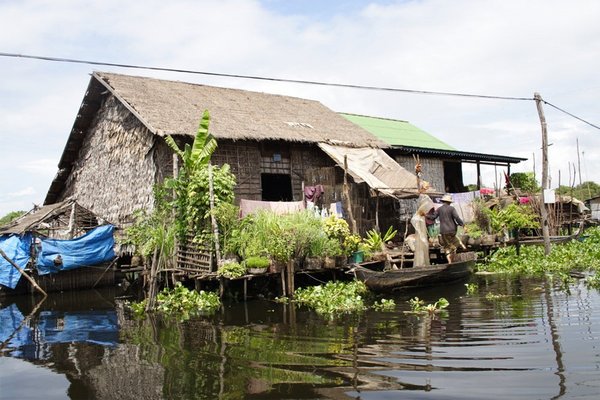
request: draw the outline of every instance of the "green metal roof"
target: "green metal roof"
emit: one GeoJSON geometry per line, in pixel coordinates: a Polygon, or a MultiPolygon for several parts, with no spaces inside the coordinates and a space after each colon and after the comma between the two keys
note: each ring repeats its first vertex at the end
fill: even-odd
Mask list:
{"type": "Polygon", "coordinates": [[[378,138],[393,146],[408,146],[412,147],[452,151],[456,149],[415,126],[405,121],[357,115],[340,113],[345,118],[366,130],[378,138]]]}

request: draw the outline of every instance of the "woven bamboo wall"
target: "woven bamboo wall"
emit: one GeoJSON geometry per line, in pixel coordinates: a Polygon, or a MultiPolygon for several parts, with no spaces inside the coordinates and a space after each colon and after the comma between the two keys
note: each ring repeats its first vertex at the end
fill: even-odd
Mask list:
{"type": "MultiPolygon", "coordinates": [[[[420,161],[422,165],[422,179],[430,183],[431,187],[435,188],[439,192],[445,192],[444,169],[444,161],[438,158],[420,157],[420,161]]],[[[401,166],[413,174],[415,167],[415,162],[412,156],[403,156],[399,155],[394,157],[395,161],[401,166]]]]}
{"type": "Polygon", "coordinates": [[[213,163],[220,165],[228,163],[237,179],[237,184],[235,190],[236,199],[262,200],[261,181],[261,173],[290,174],[292,183],[293,201],[302,201],[302,182],[306,180],[306,173],[307,169],[325,165],[333,165],[333,161],[314,145],[292,144],[287,142],[273,141],[269,142],[235,141],[221,140],[212,158],[213,163]]]}
{"type": "Polygon", "coordinates": [[[124,107],[110,95],[101,107],[95,120],[87,132],[77,159],[66,182],[65,188],[59,200],[74,196],[82,206],[118,225],[125,220],[137,209],[151,209],[153,205],[153,186],[155,182],[156,172],[154,153],[150,150],[154,143],[154,136],[124,107]]]}

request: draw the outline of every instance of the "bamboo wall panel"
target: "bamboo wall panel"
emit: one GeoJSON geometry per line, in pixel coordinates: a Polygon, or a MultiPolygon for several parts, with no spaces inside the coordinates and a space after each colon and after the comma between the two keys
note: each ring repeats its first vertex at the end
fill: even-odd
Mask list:
{"type": "MultiPolygon", "coordinates": [[[[420,157],[420,161],[422,166],[422,179],[430,183],[431,187],[435,188],[439,192],[445,192],[444,171],[444,164],[443,160],[436,158],[424,157],[420,157]]],[[[413,156],[396,156],[395,161],[401,166],[410,172],[414,174],[415,164],[413,156]]]]}

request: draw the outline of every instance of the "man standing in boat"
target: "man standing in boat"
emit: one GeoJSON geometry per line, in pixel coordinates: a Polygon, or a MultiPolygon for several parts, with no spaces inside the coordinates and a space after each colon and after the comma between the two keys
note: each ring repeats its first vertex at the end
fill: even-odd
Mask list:
{"type": "Polygon", "coordinates": [[[464,226],[464,223],[458,214],[455,208],[451,205],[452,201],[452,198],[450,194],[445,194],[441,199],[443,205],[436,210],[433,215],[434,219],[439,218],[440,222],[440,244],[443,248],[447,256],[448,262],[451,263],[456,253],[458,247],[465,249],[465,247],[456,235],[458,226],[464,226]]]}

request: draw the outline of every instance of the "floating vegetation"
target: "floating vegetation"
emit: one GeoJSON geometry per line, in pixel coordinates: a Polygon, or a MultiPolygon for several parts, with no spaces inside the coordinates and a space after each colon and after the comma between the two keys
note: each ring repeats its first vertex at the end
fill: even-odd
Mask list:
{"type": "Polygon", "coordinates": [[[373,309],[377,311],[392,311],[395,309],[396,305],[395,301],[392,299],[382,299],[379,301],[375,301],[373,305],[373,309]]]}
{"type": "MultiPolygon", "coordinates": [[[[212,292],[189,290],[180,283],[177,283],[173,289],[164,288],[157,296],[155,311],[168,315],[177,317],[180,320],[186,320],[195,315],[206,314],[211,314],[220,307],[221,303],[217,293],[212,292]]],[[[145,316],[146,300],[139,302],[130,303],[129,306],[136,316],[140,317],[145,316]]]]}
{"type": "Polygon", "coordinates": [[[411,308],[410,313],[421,314],[428,314],[432,315],[440,312],[449,306],[448,300],[442,297],[436,302],[432,304],[425,304],[425,301],[416,297],[414,297],[408,301],[411,308]]]}
{"type": "Polygon", "coordinates": [[[490,292],[486,294],[485,299],[489,301],[496,301],[508,298],[509,296],[510,295],[496,294],[490,292]]]}
{"type": "Polygon", "coordinates": [[[598,271],[593,275],[587,276],[584,280],[585,284],[589,287],[591,288],[600,289],[600,271],[598,271]]]}
{"type": "Polygon", "coordinates": [[[479,286],[475,283],[466,283],[465,286],[467,290],[467,294],[469,295],[473,295],[477,293],[479,289],[479,286]]]}
{"type": "MultiPolygon", "coordinates": [[[[298,288],[294,293],[295,297],[293,301],[297,304],[306,306],[313,309],[319,314],[326,316],[333,317],[342,314],[357,313],[365,310],[369,308],[366,302],[369,293],[364,283],[356,280],[351,282],[329,282],[324,285],[320,285],[303,288],[298,288]]],[[[394,300],[390,299],[381,299],[375,302],[370,306],[377,311],[391,311],[395,309],[396,304],[394,300]]],[[[277,302],[284,303],[290,301],[285,297],[276,299],[277,302]]]]}
{"type": "Polygon", "coordinates": [[[366,308],[363,296],[367,293],[367,289],[363,282],[356,281],[350,282],[329,282],[324,285],[319,285],[296,289],[294,294],[296,303],[310,307],[320,314],[334,315],[338,314],[358,312],[362,311],[366,308]]]}
{"type": "Polygon", "coordinates": [[[582,241],[574,241],[564,244],[553,245],[549,255],[545,256],[543,246],[522,246],[517,256],[515,247],[511,246],[499,249],[489,258],[488,262],[479,266],[479,270],[517,274],[521,274],[529,276],[542,276],[549,273],[563,277],[567,277],[571,271],[576,270],[580,271],[587,270],[600,271],[600,228],[595,227],[586,230],[586,239],[582,241]]]}

